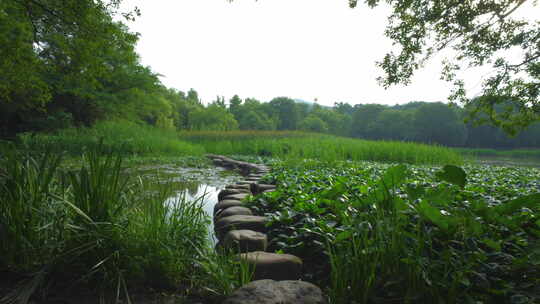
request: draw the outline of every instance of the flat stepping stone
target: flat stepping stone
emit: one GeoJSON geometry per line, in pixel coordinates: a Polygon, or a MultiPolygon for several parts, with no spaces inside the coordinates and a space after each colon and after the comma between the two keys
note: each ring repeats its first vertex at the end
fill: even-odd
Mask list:
{"type": "Polygon", "coordinates": [[[302,281],[285,281],[263,280],[257,280],[249,283],[241,287],[232,293],[222,304],[327,304],[326,299],[320,288],[308,282],[302,281]]]}
{"type": "Polygon", "coordinates": [[[233,216],[222,217],[215,222],[214,228],[217,237],[220,241],[228,231],[233,230],[241,230],[245,229],[260,232],[266,232],[266,226],[267,221],[268,221],[266,217],[250,215],[231,215],[233,216]]]}
{"type": "Polygon", "coordinates": [[[250,184],[232,184],[234,185],[229,185],[224,188],[226,189],[237,189],[250,190],[250,184]]]}
{"type": "Polygon", "coordinates": [[[246,193],[238,193],[236,194],[231,194],[227,195],[222,198],[224,200],[242,200],[246,198],[252,194],[246,193]]]}
{"type": "Polygon", "coordinates": [[[218,194],[218,200],[222,200],[228,195],[244,193],[251,194],[251,191],[247,189],[223,189],[225,190],[221,190],[218,194]]]}
{"type": "Polygon", "coordinates": [[[271,184],[252,184],[250,188],[251,192],[255,195],[263,192],[267,190],[275,190],[276,188],[276,186],[271,184]]]}
{"type": "Polygon", "coordinates": [[[216,221],[220,218],[235,215],[253,215],[252,211],[248,208],[241,206],[233,206],[231,207],[222,209],[217,212],[214,216],[214,221],[216,221]]]}
{"type": "Polygon", "coordinates": [[[223,165],[223,161],[220,159],[213,159],[212,161],[215,166],[221,166],[223,165]]]}
{"type": "Polygon", "coordinates": [[[245,229],[243,230],[232,230],[228,232],[224,237],[223,246],[224,246],[238,252],[263,251],[267,249],[268,242],[267,235],[263,233],[245,229]]]}
{"type": "Polygon", "coordinates": [[[279,254],[260,251],[254,251],[256,252],[243,253],[239,255],[241,260],[246,262],[254,267],[254,280],[269,279],[278,281],[287,280],[297,280],[301,278],[302,261],[299,257],[289,254],[279,254]]]}
{"type": "Polygon", "coordinates": [[[247,178],[261,178],[266,174],[255,173],[253,173],[249,175],[248,174],[247,178]]]}
{"type": "Polygon", "coordinates": [[[214,215],[221,210],[224,209],[236,206],[244,206],[244,203],[239,200],[221,200],[223,201],[219,201],[214,207],[213,215],[214,213],[214,215]]]}

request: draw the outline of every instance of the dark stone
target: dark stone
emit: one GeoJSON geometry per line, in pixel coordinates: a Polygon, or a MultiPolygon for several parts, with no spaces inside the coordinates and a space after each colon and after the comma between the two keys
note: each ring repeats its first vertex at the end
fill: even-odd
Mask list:
{"type": "Polygon", "coordinates": [[[300,279],[302,264],[302,260],[294,255],[286,254],[278,254],[259,251],[254,252],[244,253],[240,254],[240,259],[247,262],[255,267],[254,276],[255,280],[263,279],[282,280],[295,280],[300,279]]]}
{"type": "Polygon", "coordinates": [[[242,206],[245,204],[238,200],[221,200],[223,201],[219,201],[214,207],[214,215],[221,210],[224,209],[235,206],[242,206]]]}
{"type": "Polygon", "coordinates": [[[266,232],[266,228],[267,218],[265,217],[249,215],[234,215],[232,216],[222,217],[217,220],[214,228],[216,235],[219,240],[222,240],[224,236],[228,231],[233,230],[241,230],[245,229],[260,232],[266,232]]]}
{"type": "Polygon", "coordinates": [[[310,283],[302,281],[285,281],[263,280],[258,280],[245,285],[233,292],[222,304],[327,304],[326,299],[320,288],[310,283]]]}
{"type": "Polygon", "coordinates": [[[250,188],[250,184],[249,184],[243,183],[245,184],[235,184],[226,186],[225,189],[235,189],[248,190],[249,192],[250,188]]]}
{"type": "Polygon", "coordinates": [[[250,189],[254,196],[261,193],[267,190],[272,190],[276,189],[276,187],[275,185],[267,184],[251,184],[251,185],[250,189]]]}
{"type": "Polygon", "coordinates": [[[218,194],[218,200],[223,200],[226,196],[234,194],[238,194],[243,193],[251,194],[250,190],[246,189],[223,189],[225,190],[221,190],[218,194]]]}
{"type": "Polygon", "coordinates": [[[231,230],[224,236],[223,246],[231,249],[237,252],[264,251],[266,250],[268,242],[266,234],[250,230],[231,230]]]}
{"type": "Polygon", "coordinates": [[[220,218],[235,215],[253,215],[250,209],[245,207],[239,206],[234,206],[220,210],[214,214],[214,221],[220,220],[218,219],[220,218]]]}
{"type": "Polygon", "coordinates": [[[223,200],[242,200],[246,198],[251,194],[247,193],[236,193],[238,194],[233,194],[225,195],[223,198],[223,200]]]}

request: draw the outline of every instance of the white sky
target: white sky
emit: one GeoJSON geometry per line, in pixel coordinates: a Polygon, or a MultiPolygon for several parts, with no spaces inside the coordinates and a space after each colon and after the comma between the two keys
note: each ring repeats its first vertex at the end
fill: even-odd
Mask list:
{"type": "MultiPolygon", "coordinates": [[[[232,3],[225,0],[124,0],[125,7],[138,6],[143,14],[128,24],[131,30],[141,34],[137,49],[143,64],[151,66],[153,71],[162,75],[161,80],[166,86],[186,91],[193,87],[206,104],[220,95],[228,99],[237,93],[241,98],[252,97],[266,102],[275,97],[284,96],[312,101],[317,98],[319,104],[332,105],[336,102],[397,104],[416,100],[427,101],[445,101],[450,92],[450,85],[439,79],[441,67],[437,58],[416,74],[409,86],[395,86],[387,90],[378,85],[376,78],[383,72],[374,65],[391,47],[390,40],[383,35],[389,11],[383,7],[370,9],[363,5],[351,10],[345,0],[236,0],[232,3]]],[[[480,89],[481,77],[487,70],[467,70],[466,81],[470,95],[476,95],[480,89]]]]}

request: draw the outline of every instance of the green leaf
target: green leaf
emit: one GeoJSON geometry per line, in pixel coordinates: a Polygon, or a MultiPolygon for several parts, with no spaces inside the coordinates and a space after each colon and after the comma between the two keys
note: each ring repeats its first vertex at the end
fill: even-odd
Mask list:
{"type": "Polygon", "coordinates": [[[406,165],[402,164],[396,166],[394,166],[387,169],[383,176],[381,180],[381,183],[388,189],[393,188],[398,186],[404,182],[408,176],[408,169],[406,165]]]}
{"type": "Polygon", "coordinates": [[[443,206],[448,206],[453,200],[454,199],[452,191],[447,187],[443,185],[442,185],[437,188],[429,190],[424,196],[424,199],[428,200],[431,203],[436,205],[440,207],[443,206]]]}
{"type": "Polygon", "coordinates": [[[461,168],[457,166],[451,165],[445,165],[442,171],[436,173],[437,178],[455,185],[461,186],[459,187],[464,188],[467,182],[466,178],[466,174],[464,170],[461,168]]]}
{"type": "Polygon", "coordinates": [[[348,239],[352,236],[352,232],[349,230],[341,232],[340,233],[336,235],[335,240],[339,242],[340,241],[342,241],[348,239]]]}
{"type": "Polygon", "coordinates": [[[447,231],[449,227],[449,220],[442,215],[439,209],[432,206],[426,201],[422,200],[420,203],[417,207],[417,209],[422,216],[441,228],[447,231]]]}
{"type": "Polygon", "coordinates": [[[491,239],[483,239],[482,242],[483,243],[489,247],[497,251],[501,251],[501,246],[500,242],[502,241],[495,241],[491,239]]]}
{"type": "Polygon", "coordinates": [[[424,187],[420,185],[410,185],[410,184],[406,186],[406,192],[409,198],[409,199],[413,201],[422,197],[425,193],[425,187],[424,187]]]}

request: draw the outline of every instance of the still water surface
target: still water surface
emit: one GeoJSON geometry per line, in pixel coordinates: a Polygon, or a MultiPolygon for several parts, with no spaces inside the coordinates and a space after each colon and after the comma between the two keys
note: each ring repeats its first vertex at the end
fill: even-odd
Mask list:
{"type": "Polygon", "coordinates": [[[242,176],[235,172],[220,167],[204,168],[186,168],[177,166],[170,164],[165,165],[153,166],[139,168],[139,172],[145,175],[156,179],[157,183],[167,183],[172,184],[174,191],[174,195],[166,199],[166,204],[173,204],[184,199],[191,202],[200,200],[204,210],[210,219],[210,223],[208,228],[209,238],[214,244],[216,241],[214,236],[212,219],[214,206],[218,201],[218,193],[228,185],[242,180],[242,176]]]}

